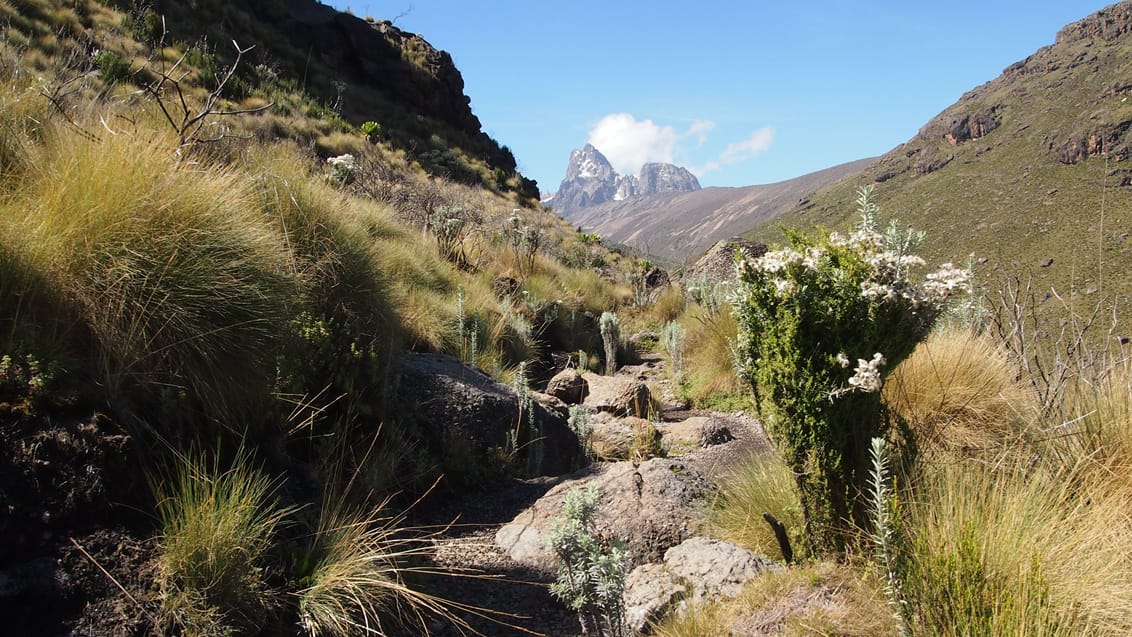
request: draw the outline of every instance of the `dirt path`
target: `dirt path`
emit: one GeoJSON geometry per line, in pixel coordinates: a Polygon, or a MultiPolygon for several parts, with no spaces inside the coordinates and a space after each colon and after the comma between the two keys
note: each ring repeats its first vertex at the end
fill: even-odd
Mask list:
{"type": "MultiPolygon", "coordinates": [[[[458,616],[483,635],[494,637],[541,635],[549,637],[578,637],[582,635],[576,616],[550,595],[547,587],[551,580],[546,575],[516,563],[494,541],[496,531],[556,485],[563,478],[540,478],[529,480],[516,480],[496,490],[431,504],[420,522],[428,524],[442,524],[458,518],[460,522],[435,540],[436,550],[435,567],[458,574],[450,577],[429,577],[428,586],[434,594],[466,607],[458,616]],[[497,612],[488,620],[469,608],[493,609],[497,612]]],[[[722,444],[690,450],[678,456],[686,465],[717,479],[731,467],[754,453],[764,452],[770,448],[760,423],[746,414],[681,410],[670,402],[661,416],[662,422],[675,423],[694,417],[709,418],[727,427],[735,439],[722,444]]],[[[662,361],[657,357],[621,370],[620,374],[646,380],[658,392],[664,392],[662,361]]],[[[461,635],[456,627],[437,623],[429,628],[433,636],[442,637],[461,635]]]]}

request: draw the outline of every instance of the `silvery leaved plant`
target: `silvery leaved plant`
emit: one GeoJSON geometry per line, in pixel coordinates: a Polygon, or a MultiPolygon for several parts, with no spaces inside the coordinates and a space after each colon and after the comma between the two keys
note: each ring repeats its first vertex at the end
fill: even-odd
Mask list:
{"type": "Polygon", "coordinates": [[[740,372],[751,385],[769,434],[796,476],[811,550],[845,551],[853,528],[867,528],[867,505],[860,500],[869,474],[869,441],[888,432],[879,392],[887,375],[925,338],[952,298],[969,291],[970,273],[949,263],[918,280],[913,275],[925,262],[912,252],[924,236],[891,223],[885,232],[878,231],[877,210],[868,187],[860,190],[857,201],[860,220],[852,233],[815,236],[789,232],[789,245],[756,258],[737,257],[738,286],[732,298],[739,324],[736,359],[742,362],[740,372]]]}

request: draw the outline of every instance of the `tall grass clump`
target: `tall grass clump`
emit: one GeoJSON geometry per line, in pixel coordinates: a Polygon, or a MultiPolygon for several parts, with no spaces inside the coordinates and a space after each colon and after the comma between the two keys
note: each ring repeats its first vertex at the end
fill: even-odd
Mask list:
{"type": "Polygon", "coordinates": [[[796,233],[790,235],[791,246],[738,262],[740,285],[734,299],[739,328],[738,350],[745,379],[752,385],[769,434],[795,476],[799,488],[810,550],[846,551],[854,528],[867,528],[867,508],[862,498],[869,470],[869,440],[886,435],[890,424],[884,417],[880,392],[884,377],[928,335],[949,294],[968,285],[966,272],[949,265],[929,276],[920,289],[910,283],[909,269],[923,261],[910,253],[918,235],[890,226],[886,236],[876,229],[876,209],[866,188],[858,198],[861,221],[852,236],[809,237],[796,233]]]}
{"type": "Polygon", "coordinates": [[[35,271],[55,296],[65,299],[75,312],[57,319],[78,350],[92,352],[95,376],[113,395],[124,396],[139,388],[187,396],[189,410],[223,423],[236,424],[263,404],[272,384],[278,336],[283,330],[287,293],[283,253],[251,204],[245,182],[232,170],[188,165],[177,160],[175,142],[162,135],[115,135],[96,141],[57,126],[26,158],[27,165],[12,197],[4,204],[4,243],[35,271]]]}
{"type": "Polygon", "coordinates": [[[154,487],[161,529],[158,541],[158,557],[163,621],[187,635],[234,635],[263,626],[280,602],[278,592],[269,585],[269,559],[276,534],[290,510],[276,505],[274,494],[278,484],[255,468],[249,454],[241,451],[233,458],[231,468],[224,470],[218,458],[196,453],[177,456],[165,475],[157,479],[154,487]]]}
{"type": "Polygon", "coordinates": [[[687,371],[681,384],[681,393],[696,406],[707,408],[742,409],[750,407],[750,388],[737,373],[735,345],[738,337],[738,324],[732,308],[724,301],[722,305],[710,303],[693,303],[687,310],[683,324],[686,330],[685,358],[687,371]]]}
{"type": "Polygon", "coordinates": [[[793,473],[777,455],[761,453],[750,456],[730,471],[721,483],[719,498],[711,513],[711,521],[723,538],[761,554],[784,557],[780,543],[772,528],[765,521],[764,514],[768,513],[784,525],[791,540],[802,540],[803,521],[793,473]]]}
{"type": "Polygon", "coordinates": [[[992,337],[964,328],[953,328],[936,331],[893,371],[883,387],[883,397],[888,408],[914,430],[920,453],[926,457],[938,452],[962,452],[970,454],[997,450],[1024,443],[1032,434],[1032,423],[1037,414],[1026,386],[1019,380],[1017,368],[992,337]]]}
{"type": "Polygon", "coordinates": [[[1132,563],[1125,539],[1132,530],[1128,492],[1099,476],[1032,466],[1032,458],[1002,459],[998,466],[966,461],[935,466],[918,484],[919,498],[911,507],[908,564],[904,577],[906,597],[919,627],[941,635],[1120,635],[1132,632],[1132,563]]]}
{"type": "Polygon", "coordinates": [[[309,554],[310,570],[300,579],[304,586],[297,592],[299,623],[305,634],[315,637],[346,637],[352,635],[386,635],[395,627],[427,632],[427,615],[440,616],[466,629],[468,624],[452,613],[447,602],[411,587],[405,580],[406,574],[434,572],[422,563],[433,549],[430,540],[405,531],[405,514],[387,516],[382,513],[390,502],[386,501],[367,511],[340,503],[325,503],[309,554]]]}

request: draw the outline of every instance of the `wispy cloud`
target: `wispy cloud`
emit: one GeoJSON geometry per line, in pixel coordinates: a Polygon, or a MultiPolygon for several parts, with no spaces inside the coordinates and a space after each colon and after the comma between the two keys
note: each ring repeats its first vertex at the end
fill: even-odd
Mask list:
{"type": "MultiPolygon", "coordinates": [[[[706,119],[694,120],[684,132],[668,125],[659,125],[650,119],[639,120],[630,113],[615,113],[603,117],[590,129],[588,142],[600,150],[620,174],[635,174],[645,162],[677,163],[677,158],[687,157],[683,146],[694,144],[696,148],[702,147],[716,126],[715,122],[706,119]]],[[[769,149],[774,140],[774,129],[768,125],[752,133],[748,138],[728,145],[717,159],[711,160],[701,166],[688,168],[698,176],[718,170],[724,166],[745,161],[769,149]]]]}

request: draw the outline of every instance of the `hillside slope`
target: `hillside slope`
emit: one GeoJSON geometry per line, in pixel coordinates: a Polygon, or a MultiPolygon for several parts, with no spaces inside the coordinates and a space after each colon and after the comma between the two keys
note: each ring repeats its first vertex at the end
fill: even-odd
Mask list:
{"type": "Polygon", "coordinates": [[[782,182],[737,188],[714,187],[687,193],[665,193],[610,202],[566,212],[565,218],[576,225],[617,242],[632,246],[666,262],[676,263],[697,257],[716,241],[734,236],[757,224],[769,222],[813,191],[859,172],[872,163],[872,158],[844,164],[782,182]]]}
{"type": "MultiPolygon", "coordinates": [[[[927,231],[928,243],[920,250],[930,259],[966,262],[971,254],[981,263],[978,275],[988,281],[1007,273],[1031,270],[1038,291],[1054,285],[1065,298],[1127,297],[1132,285],[1126,274],[1132,270],[1132,247],[1127,240],[1132,229],[1132,36],[1132,2],[1121,2],[1060,30],[1054,43],[1004,70],[1001,76],[974,89],[925,125],[915,137],[887,154],[858,176],[827,187],[779,218],[786,227],[845,227],[854,221],[853,190],[872,182],[882,213],[927,231]]],[[[780,230],[764,223],[746,234],[754,240],[780,240],[780,230]]]]}

